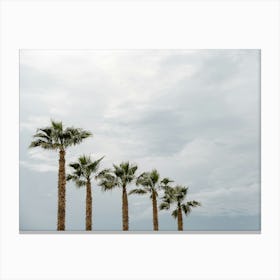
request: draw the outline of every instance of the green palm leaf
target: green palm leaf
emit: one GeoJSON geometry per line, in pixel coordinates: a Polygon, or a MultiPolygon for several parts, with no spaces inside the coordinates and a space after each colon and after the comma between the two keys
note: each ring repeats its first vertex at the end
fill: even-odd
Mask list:
{"type": "Polygon", "coordinates": [[[145,172],[139,175],[137,179],[136,180],[136,184],[137,186],[141,186],[143,190],[147,193],[147,192],[151,193],[150,198],[152,198],[152,193],[154,193],[157,197],[158,195],[158,194],[157,190],[161,189],[161,182],[159,182],[160,175],[156,169],[154,169],[150,172],[145,172]]]}
{"type": "Polygon", "coordinates": [[[164,202],[163,202],[159,205],[159,209],[162,210],[166,210],[170,209],[170,203],[164,202]]]}
{"type": "Polygon", "coordinates": [[[139,189],[141,188],[137,189],[134,189],[129,192],[129,196],[131,194],[137,194],[142,195],[147,193],[147,191],[143,189],[139,189]]]}
{"type": "Polygon", "coordinates": [[[72,174],[68,174],[67,177],[67,181],[72,180],[78,187],[85,186],[87,182],[90,182],[92,175],[98,171],[99,165],[101,161],[104,157],[101,158],[97,160],[93,161],[90,156],[87,156],[83,155],[79,157],[77,162],[70,163],[69,165],[72,169],[72,174]]]}
{"type": "Polygon", "coordinates": [[[172,216],[176,218],[178,217],[178,213],[179,209],[182,209],[185,214],[185,215],[189,215],[194,207],[202,206],[201,205],[201,203],[197,201],[193,200],[194,201],[188,201],[185,203],[183,203],[187,195],[188,191],[188,187],[186,187],[178,185],[174,187],[171,187],[167,185],[169,183],[169,179],[165,181],[164,194],[162,198],[162,202],[163,201],[160,205],[160,210],[168,210],[171,206],[172,204],[176,204],[176,209],[172,212],[172,216]]]}
{"type": "Polygon", "coordinates": [[[96,178],[99,179],[99,184],[102,188],[104,191],[113,189],[114,187],[118,187],[125,186],[129,184],[136,178],[135,173],[137,169],[137,165],[131,164],[128,162],[123,162],[119,165],[113,164],[113,169],[106,169],[102,170],[99,174],[97,174],[96,178]]]}
{"type": "Polygon", "coordinates": [[[178,211],[176,208],[172,213],[171,215],[176,219],[177,219],[178,215],[178,211]]]}
{"type": "Polygon", "coordinates": [[[85,139],[92,136],[91,132],[84,130],[80,128],[68,127],[64,129],[62,122],[57,122],[51,119],[51,126],[46,127],[37,129],[37,132],[33,136],[34,141],[32,141],[29,147],[31,148],[40,147],[44,149],[56,150],[57,149],[64,149],[70,146],[75,145],[81,143],[85,139]]]}

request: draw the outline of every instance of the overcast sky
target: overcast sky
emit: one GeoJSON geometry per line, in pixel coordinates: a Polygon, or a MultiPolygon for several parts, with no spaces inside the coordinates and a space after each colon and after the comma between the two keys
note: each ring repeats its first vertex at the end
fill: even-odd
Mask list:
{"type": "MultiPolygon", "coordinates": [[[[37,128],[48,126],[51,118],[62,122],[67,126],[81,127],[91,131],[95,135],[81,144],[67,150],[66,160],[68,164],[82,154],[92,155],[95,159],[105,155],[100,168],[107,168],[126,160],[137,163],[140,172],[149,171],[156,168],[162,176],[172,178],[177,184],[189,186],[188,200],[197,200],[202,203],[202,207],[194,209],[189,217],[184,217],[184,230],[260,230],[260,50],[250,50],[124,51],[36,51],[22,50],[20,54],[20,230],[56,230],[58,153],[51,151],[44,151],[40,149],[27,149],[37,128]]],[[[105,193],[93,181],[93,230],[121,230],[121,191],[116,189],[105,193]]],[[[73,183],[67,183],[66,230],[85,230],[85,188],[77,189],[73,183]]],[[[129,196],[130,230],[152,230],[152,205],[148,196],[135,196],[129,196]]],[[[176,222],[167,211],[159,211],[159,228],[163,230],[177,230],[176,222]]]]}

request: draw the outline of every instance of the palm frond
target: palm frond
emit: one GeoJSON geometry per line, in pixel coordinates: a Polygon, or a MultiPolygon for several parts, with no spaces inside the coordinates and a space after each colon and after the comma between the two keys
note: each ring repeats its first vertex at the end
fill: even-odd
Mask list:
{"type": "Polygon", "coordinates": [[[114,173],[111,169],[105,169],[103,170],[97,174],[95,178],[99,180],[98,185],[102,187],[100,188],[104,191],[111,190],[116,187],[118,186],[118,182],[116,177],[114,173]]]}
{"type": "Polygon", "coordinates": [[[64,146],[66,147],[79,144],[80,143],[85,139],[93,135],[92,134],[90,131],[87,131],[80,128],[69,127],[64,130],[62,136],[64,146]]]}
{"type": "Polygon", "coordinates": [[[45,141],[50,142],[52,141],[51,136],[51,134],[49,135],[42,132],[38,132],[32,136],[35,138],[41,139],[45,141]]]}
{"type": "Polygon", "coordinates": [[[101,190],[104,191],[112,190],[113,189],[119,185],[114,181],[102,180],[101,180],[98,185],[101,186],[101,190]]]}
{"type": "Polygon", "coordinates": [[[167,178],[163,178],[160,182],[160,188],[164,189],[168,187],[172,187],[170,185],[170,183],[175,182],[170,179],[166,177],[167,178]]]}
{"type": "Polygon", "coordinates": [[[137,186],[140,185],[146,188],[149,192],[156,191],[157,188],[159,188],[158,182],[160,176],[157,170],[155,169],[150,172],[145,172],[138,176],[136,180],[136,184],[137,186]]]}
{"type": "Polygon", "coordinates": [[[77,187],[81,187],[86,185],[87,183],[87,181],[83,179],[81,179],[81,177],[76,175],[70,174],[69,173],[66,177],[66,180],[69,181],[73,181],[77,187]]]}
{"type": "Polygon", "coordinates": [[[150,173],[150,177],[153,184],[154,186],[159,180],[160,176],[157,170],[155,169],[153,169],[150,173]]]}
{"type": "Polygon", "coordinates": [[[124,171],[122,168],[114,164],[113,165],[114,169],[113,173],[114,173],[116,177],[121,178],[123,177],[124,171]]]}
{"type": "Polygon", "coordinates": [[[59,146],[59,145],[44,141],[40,139],[38,139],[33,141],[32,141],[29,146],[29,148],[41,147],[42,148],[48,150],[54,150],[58,148],[59,146]]]}
{"type": "Polygon", "coordinates": [[[199,202],[194,200],[192,201],[188,201],[187,204],[188,206],[193,207],[197,207],[203,205],[199,202]]]}
{"type": "Polygon", "coordinates": [[[133,194],[137,194],[142,195],[147,193],[147,191],[143,189],[138,188],[140,189],[134,189],[129,192],[129,195],[133,194]]]}
{"type": "Polygon", "coordinates": [[[77,176],[71,174],[67,174],[66,179],[68,181],[75,179],[74,180],[79,176],[77,176]]]}
{"type": "Polygon", "coordinates": [[[92,172],[96,172],[98,170],[100,163],[103,159],[105,156],[104,156],[100,158],[99,159],[88,164],[87,168],[92,172]]]}
{"type": "Polygon", "coordinates": [[[46,128],[41,128],[37,129],[37,134],[40,133],[49,137],[50,139],[53,132],[53,128],[51,127],[44,127],[46,128]]]}
{"type": "Polygon", "coordinates": [[[192,210],[190,206],[186,203],[187,204],[182,204],[181,207],[186,216],[188,216],[191,212],[192,210]]]}
{"type": "Polygon", "coordinates": [[[120,167],[124,172],[125,173],[127,174],[129,171],[129,162],[122,162],[120,165],[120,167]]]}
{"type": "Polygon", "coordinates": [[[167,186],[166,186],[164,190],[164,194],[162,198],[163,202],[170,204],[171,204],[175,202],[176,202],[176,196],[175,189],[171,187],[167,186]]]}
{"type": "Polygon", "coordinates": [[[82,179],[75,181],[77,187],[79,187],[86,186],[87,182],[86,180],[80,180],[82,179]]]}
{"type": "Polygon", "coordinates": [[[162,210],[169,210],[170,208],[170,204],[166,202],[162,202],[159,206],[159,209],[162,210]]]}
{"type": "Polygon", "coordinates": [[[151,184],[149,176],[149,173],[147,172],[145,172],[143,173],[137,177],[136,182],[137,187],[139,185],[146,186],[150,186],[151,184]]]}
{"type": "Polygon", "coordinates": [[[61,132],[63,131],[63,125],[61,121],[59,122],[57,122],[52,119],[51,120],[51,124],[53,129],[58,131],[61,132]]]}
{"type": "Polygon", "coordinates": [[[104,169],[98,173],[95,177],[97,179],[101,179],[105,177],[106,179],[106,176],[109,180],[112,175],[112,170],[110,169],[104,169]]]}
{"type": "Polygon", "coordinates": [[[194,208],[202,205],[201,204],[201,203],[197,201],[193,200],[194,201],[188,201],[187,203],[183,204],[182,203],[182,208],[185,214],[185,215],[189,215],[191,212],[193,207],[194,208]]]}
{"type": "Polygon", "coordinates": [[[176,208],[172,213],[171,215],[176,219],[177,219],[178,215],[178,211],[176,208]]]}
{"type": "Polygon", "coordinates": [[[36,133],[33,135],[34,141],[33,140],[29,146],[29,148],[31,148],[40,147],[44,149],[55,149],[58,147],[53,139],[53,131],[52,127],[47,127],[45,128],[41,128],[37,129],[37,133],[36,133]]]}
{"type": "Polygon", "coordinates": [[[115,165],[113,165],[116,178],[124,185],[126,185],[130,183],[136,178],[135,173],[138,167],[136,166],[138,165],[131,164],[128,162],[122,162],[119,166],[115,165]]]}
{"type": "Polygon", "coordinates": [[[79,157],[78,160],[79,164],[82,166],[84,166],[91,162],[91,161],[90,157],[86,156],[87,155],[83,155],[79,157]]]}
{"type": "Polygon", "coordinates": [[[134,175],[138,168],[138,166],[136,165],[132,165],[130,168],[130,172],[129,173],[133,175],[134,175]]]}
{"type": "Polygon", "coordinates": [[[80,168],[80,164],[76,162],[72,162],[74,163],[70,163],[69,166],[76,170],[79,168],[80,168]]]}

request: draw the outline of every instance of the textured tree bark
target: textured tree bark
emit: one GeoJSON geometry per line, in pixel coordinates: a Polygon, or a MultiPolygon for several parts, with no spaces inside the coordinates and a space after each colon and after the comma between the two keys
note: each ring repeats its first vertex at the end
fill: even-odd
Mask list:
{"type": "Polygon", "coordinates": [[[129,225],[128,208],[128,200],[127,195],[126,186],[123,186],[122,199],[122,215],[123,227],[123,231],[128,231],[129,229],[129,225]]]}
{"type": "Polygon", "coordinates": [[[91,189],[91,185],[90,181],[87,181],[86,190],[86,230],[88,231],[92,230],[92,198],[91,189]]]}
{"type": "Polygon", "coordinates": [[[154,231],[158,231],[158,217],[157,202],[156,193],[154,192],[152,193],[152,197],[153,213],[153,223],[154,231]]]}
{"type": "Polygon", "coordinates": [[[183,227],[182,212],[181,207],[179,207],[178,210],[178,231],[183,231],[183,227]]]}
{"type": "Polygon", "coordinates": [[[58,204],[57,223],[57,231],[61,231],[65,230],[65,209],[66,199],[65,195],[66,191],[66,185],[65,166],[65,150],[61,149],[59,152],[59,166],[58,185],[58,204]]]}

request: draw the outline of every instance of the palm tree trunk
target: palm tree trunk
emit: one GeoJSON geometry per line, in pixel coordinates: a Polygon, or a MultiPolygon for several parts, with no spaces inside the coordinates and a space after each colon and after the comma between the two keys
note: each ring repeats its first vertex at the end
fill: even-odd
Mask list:
{"type": "Polygon", "coordinates": [[[86,230],[88,231],[92,230],[92,198],[91,189],[91,185],[90,181],[87,181],[86,190],[86,230]]]}
{"type": "Polygon", "coordinates": [[[154,192],[152,192],[152,197],[153,213],[153,225],[154,231],[158,231],[158,215],[157,204],[156,193],[154,192]]]}
{"type": "Polygon", "coordinates": [[[129,223],[128,210],[128,201],[126,187],[127,186],[123,186],[122,201],[122,215],[123,227],[123,231],[128,231],[129,227],[129,223]]]}
{"type": "Polygon", "coordinates": [[[61,231],[65,230],[65,209],[66,199],[65,195],[66,191],[65,187],[66,187],[65,165],[65,150],[61,149],[59,152],[59,166],[58,185],[58,204],[57,223],[57,231],[61,231]]]}
{"type": "Polygon", "coordinates": [[[182,210],[180,206],[178,209],[178,231],[183,231],[183,223],[182,214],[182,210]]]}

